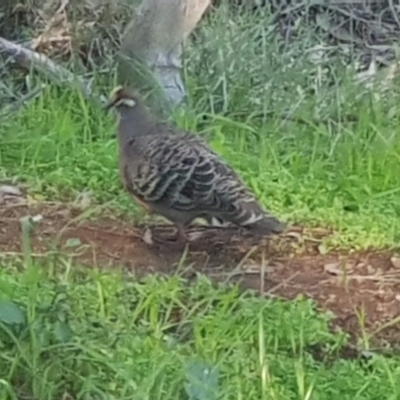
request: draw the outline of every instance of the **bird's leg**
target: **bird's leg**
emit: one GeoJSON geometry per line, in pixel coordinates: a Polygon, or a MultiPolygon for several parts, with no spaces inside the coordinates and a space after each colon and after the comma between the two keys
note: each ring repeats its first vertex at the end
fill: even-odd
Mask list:
{"type": "Polygon", "coordinates": [[[183,244],[187,243],[189,240],[189,238],[185,230],[185,225],[181,223],[176,223],[177,233],[177,242],[183,244]]]}

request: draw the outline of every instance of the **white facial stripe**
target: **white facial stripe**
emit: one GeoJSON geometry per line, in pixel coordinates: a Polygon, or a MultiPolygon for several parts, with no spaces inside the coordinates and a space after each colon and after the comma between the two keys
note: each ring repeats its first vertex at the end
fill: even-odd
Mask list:
{"type": "Polygon", "coordinates": [[[135,100],[131,99],[126,99],[126,98],[118,101],[116,105],[119,106],[124,105],[128,107],[134,107],[136,104],[135,100]]]}

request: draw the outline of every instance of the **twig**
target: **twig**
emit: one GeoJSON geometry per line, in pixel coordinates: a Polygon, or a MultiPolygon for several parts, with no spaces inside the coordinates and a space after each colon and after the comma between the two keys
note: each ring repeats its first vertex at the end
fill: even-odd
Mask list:
{"type": "Polygon", "coordinates": [[[96,232],[101,231],[102,233],[109,234],[115,236],[119,236],[127,238],[142,238],[142,235],[138,232],[131,233],[112,231],[109,230],[105,231],[98,227],[89,226],[81,225],[80,228],[83,229],[92,231],[96,232]]]}
{"type": "Polygon", "coordinates": [[[296,272],[276,285],[264,293],[264,296],[269,296],[271,295],[279,289],[284,286],[292,280],[298,275],[299,275],[300,271],[296,271],[296,272]]]}
{"type": "Polygon", "coordinates": [[[240,261],[234,269],[234,270],[229,273],[228,274],[224,282],[224,283],[228,283],[234,276],[239,275],[246,273],[246,271],[242,271],[241,269],[246,261],[250,258],[250,256],[254,254],[259,248],[259,246],[252,246],[250,249],[240,261]]]}
{"type": "MultiPolygon", "coordinates": [[[[13,251],[2,251],[1,254],[0,258],[13,257],[21,257],[23,256],[23,252],[13,251]]],[[[36,258],[42,258],[47,257],[50,255],[57,254],[57,251],[47,251],[49,252],[39,253],[32,253],[31,256],[36,258]]]]}

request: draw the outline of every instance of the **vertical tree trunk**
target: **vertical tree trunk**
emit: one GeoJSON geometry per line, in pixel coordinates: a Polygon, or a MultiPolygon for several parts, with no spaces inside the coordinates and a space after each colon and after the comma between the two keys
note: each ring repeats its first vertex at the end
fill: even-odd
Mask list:
{"type": "Polygon", "coordinates": [[[123,35],[118,63],[118,82],[137,90],[144,95],[148,95],[147,101],[156,113],[163,115],[170,112],[172,108],[182,102],[185,96],[185,89],[180,74],[181,66],[182,44],[195,27],[210,4],[210,0],[143,0],[142,4],[135,10],[135,14],[131,22],[127,26],[123,35]]]}

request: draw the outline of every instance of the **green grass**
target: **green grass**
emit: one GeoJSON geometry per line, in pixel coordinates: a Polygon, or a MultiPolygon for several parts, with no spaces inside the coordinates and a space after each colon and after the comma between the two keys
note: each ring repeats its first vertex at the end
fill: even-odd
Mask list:
{"type": "MultiPolygon", "coordinates": [[[[0,400],[21,398],[58,399],[68,392],[74,399],[187,399],[191,400],[244,399],[320,400],[327,399],[400,399],[399,357],[387,358],[376,356],[367,361],[339,358],[346,341],[343,335],[329,331],[327,317],[316,312],[312,303],[303,299],[290,302],[262,299],[226,286],[215,288],[201,276],[192,286],[178,276],[167,278],[150,277],[140,282],[125,273],[83,269],[60,256],[33,262],[26,252],[26,261],[0,259],[0,400]],[[199,379],[213,392],[201,395],[201,386],[194,379],[199,379]],[[211,367],[210,374],[204,374],[203,362],[211,367]]],[[[309,58],[314,46],[320,44],[319,36],[299,25],[293,43],[284,43],[277,36],[269,14],[234,16],[221,10],[210,15],[196,34],[196,41],[186,48],[184,73],[189,95],[188,104],[174,115],[176,125],[205,136],[212,146],[237,169],[265,207],[290,223],[334,228],[336,232],[328,244],[344,247],[397,246],[400,239],[400,162],[399,93],[395,86],[380,97],[354,82],[354,74],[332,58],[323,57],[318,65],[309,58]]],[[[114,117],[84,100],[75,90],[48,86],[43,94],[18,112],[0,120],[0,177],[29,183],[31,196],[53,200],[70,200],[83,191],[90,190],[95,200],[135,219],[141,216],[121,187],[118,175],[114,117]]],[[[102,88],[106,93],[111,85],[111,76],[102,88]]]]}
{"type": "MultiPolygon", "coordinates": [[[[360,247],[394,245],[399,243],[400,221],[400,204],[398,200],[400,187],[400,140],[397,115],[388,118],[383,106],[363,99],[358,103],[357,123],[328,119],[326,123],[312,123],[307,124],[285,121],[273,114],[262,122],[249,114],[243,122],[229,115],[211,114],[205,122],[202,117],[203,110],[195,108],[189,112],[177,114],[176,122],[179,126],[198,132],[206,137],[214,148],[237,169],[266,207],[290,223],[298,223],[308,226],[334,227],[339,232],[330,240],[334,245],[360,247]]],[[[6,176],[28,181],[32,192],[50,199],[64,199],[73,197],[79,192],[90,189],[99,202],[112,202],[115,209],[125,212],[137,212],[121,188],[117,170],[117,152],[115,139],[111,137],[115,129],[115,122],[112,115],[105,115],[102,110],[85,102],[76,92],[49,88],[42,97],[34,101],[0,126],[0,168],[6,176]]]]}
{"type": "MultiPolygon", "coordinates": [[[[204,134],[217,151],[235,166],[266,207],[290,223],[298,223],[308,226],[327,226],[339,231],[329,242],[344,247],[397,246],[400,239],[400,175],[399,92],[395,84],[384,94],[375,93],[354,82],[354,73],[328,52],[321,52],[321,34],[304,26],[305,20],[300,20],[293,33],[298,36],[287,44],[276,34],[274,18],[267,12],[252,13],[227,11],[223,6],[219,11],[209,14],[196,33],[195,40],[186,47],[184,75],[189,95],[188,106],[176,114],[175,122],[180,126],[204,134]]],[[[87,188],[91,190],[99,202],[113,201],[113,207],[124,212],[137,211],[123,192],[117,175],[116,144],[111,135],[114,130],[114,119],[69,89],[49,88],[41,97],[10,118],[3,118],[0,127],[0,170],[4,175],[29,181],[33,191],[52,199],[65,199],[87,188]]],[[[110,88],[113,75],[109,79],[99,78],[104,93],[110,88]]],[[[29,79],[31,87],[36,79],[29,79]]]]}
{"type": "MultiPolygon", "coordinates": [[[[275,34],[265,29],[271,18],[266,12],[257,16],[259,23],[255,25],[253,16],[243,14],[232,22],[230,14],[221,11],[209,16],[197,33],[195,42],[187,47],[184,72],[189,94],[187,106],[176,112],[175,124],[205,136],[213,147],[236,168],[254,191],[264,206],[288,222],[311,226],[333,227],[337,232],[328,241],[333,245],[344,247],[397,246],[400,239],[400,138],[398,105],[400,97],[395,85],[390,91],[379,95],[354,82],[354,72],[345,69],[335,59],[323,57],[319,64],[312,63],[313,46],[318,44],[318,37],[312,32],[303,35],[301,40],[283,48],[275,34]],[[220,29],[222,19],[227,27],[220,29]]],[[[0,127],[0,170],[5,176],[29,181],[33,193],[52,199],[68,199],[89,188],[99,202],[111,202],[114,209],[137,216],[137,210],[122,190],[117,173],[116,142],[111,136],[115,129],[115,119],[71,90],[49,87],[42,96],[10,118],[3,118],[0,127]]],[[[111,79],[104,84],[103,78],[103,93],[111,87],[111,79]]]]}
{"type": "Polygon", "coordinates": [[[177,276],[166,279],[149,277],[140,282],[121,272],[102,272],[95,269],[88,271],[72,265],[62,257],[25,268],[16,268],[3,263],[0,272],[0,399],[28,398],[49,399],[60,398],[66,391],[75,399],[182,399],[201,400],[224,399],[371,399],[397,399],[400,395],[400,378],[399,359],[376,356],[367,361],[337,358],[347,341],[342,334],[332,334],[328,327],[328,318],[316,312],[311,302],[299,299],[291,302],[261,299],[249,293],[243,294],[235,287],[214,287],[205,278],[199,278],[192,286],[177,276]],[[189,397],[184,389],[201,390],[201,384],[205,384],[211,393],[189,397]],[[210,369],[209,377],[203,373],[204,365],[210,369]]]}

